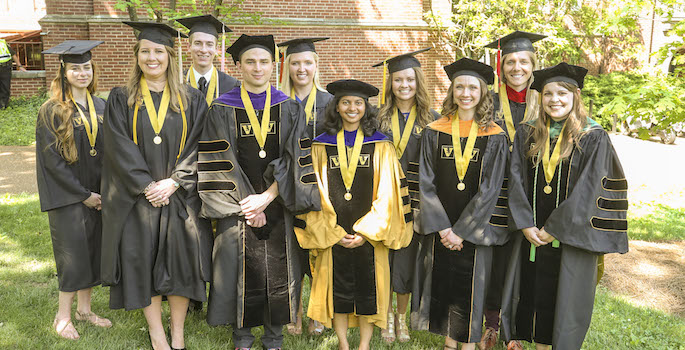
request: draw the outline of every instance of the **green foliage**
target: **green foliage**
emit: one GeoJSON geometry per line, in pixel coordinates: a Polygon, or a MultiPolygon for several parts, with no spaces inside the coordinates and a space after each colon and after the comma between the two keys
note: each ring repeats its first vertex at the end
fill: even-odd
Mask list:
{"type": "Polygon", "coordinates": [[[117,0],[114,8],[118,10],[128,12],[130,19],[133,20],[137,19],[136,9],[142,8],[146,11],[147,17],[152,18],[158,22],[164,22],[175,18],[211,14],[220,19],[231,19],[234,23],[237,19],[244,23],[261,23],[261,13],[249,13],[241,10],[241,6],[246,0],[230,0],[228,4],[224,4],[224,0],[170,0],[165,6],[161,0],[117,0]]]}
{"type": "MultiPolygon", "coordinates": [[[[590,105],[590,101],[592,101],[593,111],[593,118],[606,129],[610,131],[613,120],[613,112],[609,111],[604,108],[607,104],[619,96],[626,93],[628,89],[645,83],[646,78],[643,74],[630,72],[612,72],[612,73],[595,76],[587,76],[584,85],[582,92],[583,100],[587,109],[590,105]]],[[[620,116],[619,120],[623,120],[625,114],[621,113],[615,113],[620,116]]]]}
{"type": "Polygon", "coordinates": [[[6,109],[0,111],[0,145],[31,145],[35,140],[35,127],[39,109],[42,104],[48,98],[44,93],[34,97],[27,97],[11,98],[9,105],[6,109]]]}
{"type": "Polygon", "coordinates": [[[682,12],[685,7],[685,1],[681,0],[662,0],[658,2],[655,13],[664,18],[666,23],[670,23],[673,25],[664,35],[677,38],[674,40],[669,42],[662,46],[655,52],[652,55],[657,57],[659,63],[663,63],[667,58],[674,57],[672,64],[685,65],[685,20],[681,19],[678,21],[674,20],[678,8],[682,12]]]}

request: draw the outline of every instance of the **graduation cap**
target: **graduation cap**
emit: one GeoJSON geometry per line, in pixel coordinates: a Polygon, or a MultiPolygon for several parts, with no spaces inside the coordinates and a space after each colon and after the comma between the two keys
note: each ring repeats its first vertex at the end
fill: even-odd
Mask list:
{"type": "Polygon", "coordinates": [[[344,80],[338,80],[328,84],[327,87],[327,91],[337,97],[340,96],[355,96],[367,99],[374,96],[378,95],[379,89],[370,84],[358,80],[350,79],[346,79],[344,80]]]}
{"type": "Polygon", "coordinates": [[[415,55],[429,50],[431,49],[430,47],[388,58],[382,62],[373,65],[372,67],[377,67],[384,66],[383,75],[383,83],[381,97],[379,101],[379,105],[383,105],[385,102],[385,97],[387,73],[391,74],[396,72],[415,67],[422,67],[415,55]]]}
{"type": "Polygon", "coordinates": [[[136,40],[141,40],[145,39],[153,42],[159,44],[174,48],[174,42],[176,37],[180,37],[187,38],[188,36],[166,24],[154,22],[145,22],[123,21],[121,22],[139,31],[136,40]]]}
{"type": "Polygon", "coordinates": [[[568,64],[563,62],[553,67],[535,71],[533,72],[534,80],[530,88],[541,92],[546,84],[554,82],[566,82],[574,85],[581,89],[583,88],[584,83],[584,79],[588,71],[586,68],[568,64]]]}
{"type": "Polygon", "coordinates": [[[532,44],[537,41],[545,38],[548,36],[539,34],[520,31],[515,31],[488,44],[484,47],[503,51],[501,55],[505,55],[511,53],[523,51],[536,52],[532,44]]]}
{"type": "Polygon", "coordinates": [[[489,85],[493,84],[495,76],[492,67],[478,61],[467,58],[462,58],[453,63],[443,67],[451,82],[457,77],[463,75],[469,75],[484,80],[489,85]]]}
{"type": "Polygon", "coordinates": [[[49,49],[42,51],[43,54],[58,54],[62,62],[67,63],[81,64],[91,60],[92,56],[90,51],[105,41],[85,40],[67,40],[49,49]]]}
{"type": "Polygon", "coordinates": [[[178,22],[189,30],[189,37],[194,33],[199,32],[208,34],[212,35],[218,39],[220,33],[231,32],[233,31],[222,22],[212,15],[203,15],[201,16],[196,16],[176,19],[177,23],[178,22]]]}
{"type": "Polygon", "coordinates": [[[308,38],[298,38],[283,42],[278,44],[279,47],[287,47],[285,55],[289,55],[302,52],[316,52],[314,43],[317,42],[330,39],[327,37],[310,37],[308,38]]]}
{"type": "Polygon", "coordinates": [[[277,55],[277,50],[273,35],[252,36],[243,34],[225,51],[231,55],[235,64],[239,61],[242,54],[246,51],[253,48],[261,48],[268,51],[272,56],[272,58],[275,62],[277,55]]]}

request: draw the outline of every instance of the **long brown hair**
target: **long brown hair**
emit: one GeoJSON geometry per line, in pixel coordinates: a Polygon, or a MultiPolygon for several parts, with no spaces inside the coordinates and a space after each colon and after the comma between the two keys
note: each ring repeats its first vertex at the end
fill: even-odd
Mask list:
{"type": "MultiPolygon", "coordinates": [[[[50,90],[50,97],[47,101],[43,103],[39,111],[39,123],[42,123],[55,137],[55,141],[45,147],[55,145],[60,155],[67,163],[72,164],[78,160],[78,154],[75,143],[74,136],[74,117],[75,107],[72,101],[72,87],[65,75],[67,62],[59,67],[59,69],[56,76],[51,83],[50,90]],[[64,75],[64,95],[61,87],[63,73],[64,75]]],[[[95,62],[91,60],[90,62],[93,73],[92,80],[87,89],[90,94],[94,94],[97,89],[98,73],[95,62]]]]}
{"type": "MultiPolygon", "coordinates": [[[[573,94],[573,107],[567,117],[563,136],[565,141],[561,146],[560,154],[562,159],[568,158],[571,154],[574,146],[579,147],[579,142],[584,133],[583,131],[587,125],[588,112],[585,108],[577,86],[566,82],[556,82],[562,87],[569,91],[573,94]]],[[[551,118],[544,110],[541,105],[539,115],[534,124],[534,129],[529,138],[532,138],[533,145],[528,152],[528,156],[533,159],[544,151],[545,144],[548,136],[547,120],[551,118]]],[[[539,162],[541,157],[537,157],[536,163],[539,162]]]]}
{"type": "MultiPolygon", "coordinates": [[[[180,106],[177,93],[180,94],[181,100],[184,106],[188,108],[188,100],[187,91],[185,87],[185,83],[180,82],[181,71],[176,63],[177,55],[175,50],[171,47],[164,45],[168,56],[168,64],[166,72],[167,83],[169,87],[170,97],[170,108],[174,111],[180,113],[180,106]]],[[[142,93],[140,89],[140,80],[143,75],[142,71],[139,66],[138,55],[141,45],[139,40],[134,46],[134,64],[131,70],[126,86],[128,94],[128,99],[127,103],[130,109],[138,101],[142,101],[142,93]]]]}
{"type": "MultiPolygon", "coordinates": [[[[480,84],[481,96],[478,104],[476,107],[476,111],[474,119],[482,130],[485,130],[494,118],[492,113],[494,106],[491,94],[490,94],[485,81],[480,78],[477,78],[480,84]]],[[[444,116],[453,116],[457,118],[458,105],[454,101],[454,87],[457,76],[452,81],[442,105],[442,110],[441,114],[444,116]]]]}
{"type": "MultiPolygon", "coordinates": [[[[420,67],[413,67],[416,77],[416,87],[415,102],[417,118],[416,120],[416,124],[423,129],[434,120],[433,114],[431,112],[431,100],[426,84],[425,75],[420,67]]],[[[393,94],[391,86],[385,90],[385,101],[389,102],[380,107],[378,117],[381,131],[386,132],[390,131],[392,123],[391,119],[397,107],[397,103],[395,95],[393,94]]],[[[388,75],[391,83],[392,81],[392,77],[394,73],[393,73],[388,75]]]]}
{"type": "MultiPolygon", "coordinates": [[[[539,101],[539,94],[536,90],[530,89],[534,79],[532,72],[539,69],[539,65],[536,53],[527,51],[525,52],[529,54],[529,58],[533,66],[530,77],[528,80],[526,98],[526,111],[522,123],[524,123],[536,119],[541,108],[539,101]]],[[[499,109],[496,113],[496,119],[503,119],[503,107],[500,103],[499,109]]],[[[504,72],[504,65],[509,54],[502,56],[500,67],[500,72],[504,72]]],[[[502,73],[502,82],[506,84],[506,76],[502,73]]],[[[499,94],[506,94],[506,91],[500,91],[499,94]]]]}

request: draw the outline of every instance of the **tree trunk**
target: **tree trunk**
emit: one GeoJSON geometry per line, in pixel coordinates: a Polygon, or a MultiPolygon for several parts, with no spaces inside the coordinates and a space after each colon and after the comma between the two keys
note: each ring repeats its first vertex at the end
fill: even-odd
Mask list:
{"type": "Polygon", "coordinates": [[[127,5],[127,11],[129,15],[131,21],[138,21],[138,18],[137,13],[135,8],[130,5],[127,5]]]}
{"type": "Polygon", "coordinates": [[[223,0],[215,0],[214,3],[214,8],[212,11],[212,15],[218,18],[220,14],[220,10],[219,10],[222,4],[223,0]]]}

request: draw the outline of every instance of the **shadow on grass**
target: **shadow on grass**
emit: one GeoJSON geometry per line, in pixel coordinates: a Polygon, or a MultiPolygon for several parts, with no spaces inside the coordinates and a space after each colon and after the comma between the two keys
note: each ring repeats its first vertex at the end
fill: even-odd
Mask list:
{"type": "Polygon", "coordinates": [[[638,217],[629,217],[629,239],[634,240],[654,241],[657,242],[664,241],[685,240],[685,208],[675,208],[660,204],[654,206],[654,213],[638,217]]]}
{"type": "Polygon", "coordinates": [[[53,256],[50,233],[47,214],[40,211],[40,206],[37,194],[27,195],[24,194],[20,195],[6,195],[0,196],[0,230],[0,244],[0,252],[6,249],[14,249],[19,248],[21,254],[34,259],[46,261],[53,261],[53,256]]]}

